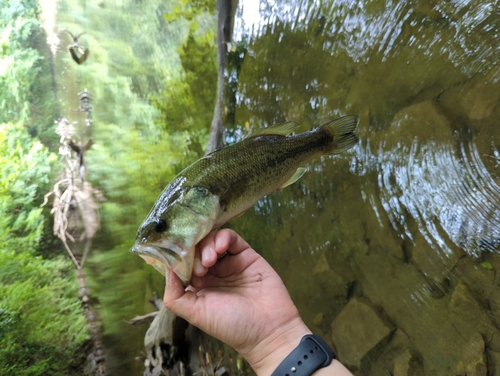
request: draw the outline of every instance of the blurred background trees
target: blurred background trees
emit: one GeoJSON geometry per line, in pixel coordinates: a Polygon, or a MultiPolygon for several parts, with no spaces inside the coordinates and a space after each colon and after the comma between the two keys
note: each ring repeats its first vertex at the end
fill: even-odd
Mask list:
{"type": "Polygon", "coordinates": [[[163,188],[179,170],[203,154],[207,143],[216,90],[215,3],[179,1],[167,4],[162,0],[101,2],[58,1],[57,6],[57,26],[53,31],[61,41],[54,59],[50,56],[40,3],[34,0],[0,0],[0,375],[60,375],[81,373],[89,341],[89,336],[78,296],[78,286],[73,265],[59,241],[53,236],[50,206],[40,208],[44,196],[61,176],[62,166],[58,160],[59,137],[55,133],[55,122],[65,117],[76,125],[76,142],[83,143],[91,137],[97,142],[86,154],[87,179],[102,191],[106,199],[101,210],[102,228],[95,240],[88,266],[95,303],[100,305],[106,344],[112,346],[126,331],[131,344],[125,350],[115,349],[111,356],[110,374],[121,368],[142,370],[143,365],[132,358],[141,352],[145,328],[131,328],[123,321],[152,308],[147,301],[152,296],[151,285],[161,293],[163,277],[128,252],[138,226],[163,188]],[[64,29],[76,35],[85,32],[78,41],[90,50],[89,58],[83,65],[75,65],[66,49],[72,40],[64,29]],[[88,88],[93,100],[92,127],[86,127],[79,112],[77,93],[88,88]],[[112,362],[121,357],[120,364],[112,362]]]}
{"type": "Polygon", "coordinates": [[[41,143],[40,138],[49,143],[56,135],[46,138],[40,132],[42,122],[48,127],[53,120],[54,102],[44,86],[50,81],[46,64],[36,46],[43,40],[39,20],[40,10],[37,1],[0,1],[0,218],[0,373],[6,375],[28,374],[33,375],[63,375],[81,363],[80,350],[88,336],[81,311],[76,282],[71,267],[71,263],[50,240],[50,227],[47,213],[40,208],[44,194],[57,171],[56,156],[41,143]]]}

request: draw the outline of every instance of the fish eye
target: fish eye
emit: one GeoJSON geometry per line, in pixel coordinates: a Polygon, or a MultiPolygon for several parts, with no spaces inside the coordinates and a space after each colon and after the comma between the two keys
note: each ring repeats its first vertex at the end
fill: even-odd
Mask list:
{"type": "Polygon", "coordinates": [[[167,224],[165,220],[163,219],[159,219],[158,221],[154,222],[153,227],[156,232],[164,232],[167,228],[167,224]]]}

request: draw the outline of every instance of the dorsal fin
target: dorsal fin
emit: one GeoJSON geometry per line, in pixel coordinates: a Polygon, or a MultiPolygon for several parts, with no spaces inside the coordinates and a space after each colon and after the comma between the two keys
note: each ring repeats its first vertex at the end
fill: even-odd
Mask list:
{"type": "Polygon", "coordinates": [[[267,128],[264,128],[257,131],[249,136],[247,137],[249,138],[258,136],[269,135],[279,135],[286,136],[290,134],[296,127],[300,126],[300,124],[293,122],[289,121],[291,122],[287,122],[274,125],[267,128]]]}

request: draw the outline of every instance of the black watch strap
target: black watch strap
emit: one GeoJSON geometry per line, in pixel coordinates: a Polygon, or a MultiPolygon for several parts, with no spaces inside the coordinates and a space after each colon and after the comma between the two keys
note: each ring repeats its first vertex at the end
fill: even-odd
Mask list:
{"type": "Polygon", "coordinates": [[[271,376],[309,376],[319,369],[328,366],[335,357],[335,353],[333,351],[323,339],[317,335],[305,335],[301,340],[299,344],[282,362],[272,374],[271,376]]]}

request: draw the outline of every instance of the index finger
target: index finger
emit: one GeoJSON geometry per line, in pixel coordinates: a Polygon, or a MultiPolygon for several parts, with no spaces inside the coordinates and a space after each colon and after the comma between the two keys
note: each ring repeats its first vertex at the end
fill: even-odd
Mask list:
{"type": "Polygon", "coordinates": [[[209,233],[205,238],[201,240],[198,246],[201,262],[204,268],[209,268],[216,264],[218,258],[227,252],[233,255],[239,254],[246,249],[250,248],[249,244],[234,231],[229,229],[224,229],[220,230],[216,230],[209,233]]]}
{"type": "Polygon", "coordinates": [[[214,249],[217,254],[223,254],[227,252],[232,255],[236,255],[252,247],[237,233],[233,230],[229,229],[223,229],[215,233],[214,240],[215,245],[214,249]]]}

